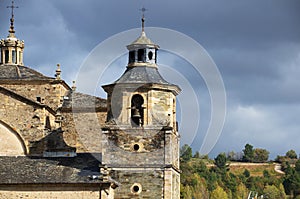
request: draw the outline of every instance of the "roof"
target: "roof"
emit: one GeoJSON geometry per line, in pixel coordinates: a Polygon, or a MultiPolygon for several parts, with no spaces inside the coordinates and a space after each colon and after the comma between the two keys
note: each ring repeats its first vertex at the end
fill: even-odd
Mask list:
{"type": "Polygon", "coordinates": [[[86,94],[82,94],[84,93],[70,91],[68,95],[65,98],[62,107],[63,110],[70,109],[94,109],[106,109],[107,104],[106,99],[98,98],[100,97],[93,96],[86,94]]]}
{"type": "Polygon", "coordinates": [[[49,158],[35,157],[19,156],[15,157],[9,156],[0,156],[0,184],[25,184],[48,183],[101,183],[102,179],[94,176],[100,176],[100,170],[99,165],[100,163],[92,154],[84,153],[75,157],[59,158],[49,158]]]}
{"type": "Polygon", "coordinates": [[[147,88],[152,88],[163,89],[171,91],[176,95],[180,94],[181,89],[176,85],[170,83],[163,79],[163,78],[159,73],[157,68],[155,67],[150,67],[146,65],[145,66],[127,67],[127,69],[120,78],[116,81],[114,83],[102,86],[102,87],[106,92],[110,92],[109,90],[113,88],[118,85],[119,86],[124,86],[130,88],[135,88],[135,89],[144,87],[147,88]]]}
{"type": "Polygon", "coordinates": [[[48,77],[28,67],[19,65],[8,65],[4,64],[6,65],[0,65],[0,80],[3,79],[20,79],[37,80],[52,80],[55,78],[48,77]]]}
{"type": "Polygon", "coordinates": [[[159,48],[159,46],[151,41],[146,35],[147,34],[143,31],[140,36],[141,37],[139,37],[129,45],[127,47],[130,51],[133,47],[134,49],[137,45],[137,47],[141,45],[145,45],[149,47],[159,48]]]}
{"type": "Polygon", "coordinates": [[[157,68],[155,67],[140,66],[138,67],[128,67],[126,71],[124,73],[115,83],[144,83],[142,84],[151,83],[156,83],[160,84],[171,85],[170,83],[163,79],[163,78],[159,73],[157,68]]]}

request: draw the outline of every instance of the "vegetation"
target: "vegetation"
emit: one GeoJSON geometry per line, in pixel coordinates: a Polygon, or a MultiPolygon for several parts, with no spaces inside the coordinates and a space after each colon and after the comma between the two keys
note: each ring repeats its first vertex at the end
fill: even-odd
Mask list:
{"type": "Polygon", "coordinates": [[[221,153],[212,160],[206,155],[200,155],[198,151],[193,155],[192,149],[188,145],[184,145],[180,150],[181,158],[181,168],[182,172],[181,179],[181,198],[186,199],[246,199],[250,193],[254,196],[263,196],[263,198],[281,199],[290,198],[300,198],[300,162],[295,151],[291,150],[286,153],[285,156],[277,156],[275,162],[271,161],[268,162],[269,157],[269,153],[266,149],[254,148],[251,144],[246,144],[242,154],[231,152],[227,154],[221,153]],[[283,173],[276,172],[274,168],[277,164],[282,164],[283,173]]]}

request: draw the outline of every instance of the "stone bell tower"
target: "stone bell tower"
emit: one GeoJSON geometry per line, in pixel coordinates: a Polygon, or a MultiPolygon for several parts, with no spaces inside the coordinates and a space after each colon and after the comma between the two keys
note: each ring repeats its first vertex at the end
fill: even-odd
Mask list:
{"type": "Polygon", "coordinates": [[[24,41],[19,40],[15,35],[14,24],[14,8],[18,8],[14,5],[14,1],[12,1],[12,5],[8,7],[12,9],[12,10],[10,22],[10,26],[9,33],[6,39],[4,39],[0,40],[0,49],[1,53],[0,60],[0,64],[13,65],[24,65],[23,62],[24,41]]]}
{"type": "Polygon", "coordinates": [[[180,91],[179,87],[169,83],[162,78],[158,71],[157,58],[159,46],[153,43],[146,35],[144,28],[144,15],[142,21],[142,33],[134,42],[127,46],[129,53],[128,65],[123,75],[113,83],[102,87],[107,93],[108,105],[107,122],[102,132],[102,163],[112,168],[112,177],[122,184],[115,191],[115,198],[150,198],[179,199],[180,191],[179,148],[179,135],[177,131],[176,118],[176,96],[180,91]]]}

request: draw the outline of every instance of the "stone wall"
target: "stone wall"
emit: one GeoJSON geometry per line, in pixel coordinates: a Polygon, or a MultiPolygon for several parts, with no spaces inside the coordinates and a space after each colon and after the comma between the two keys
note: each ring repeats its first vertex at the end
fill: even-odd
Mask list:
{"type": "Polygon", "coordinates": [[[143,97],[144,103],[142,104],[143,110],[143,126],[169,126],[175,128],[176,126],[176,99],[173,93],[160,90],[144,90],[137,92],[124,91],[120,89],[120,91],[115,91],[112,95],[108,95],[108,104],[109,116],[108,121],[112,118],[115,120],[118,125],[131,125],[132,109],[131,100],[134,95],[139,95],[143,97]]]}
{"type": "Polygon", "coordinates": [[[66,143],[70,146],[77,148],[77,152],[82,152],[101,153],[101,127],[103,127],[106,119],[106,112],[101,111],[93,112],[73,112],[63,112],[62,114],[64,119],[62,125],[62,129],[64,132],[64,139],[66,143]]]}
{"type": "Polygon", "coordinates": [[[96,185],[84,184],[76,184],[72,185],[72,184],[67,185],[61,184],[46,184],[28,185],[25,184],[21,185],[0,185],[0,198],[3,199],[113,199],[113,191],[110,187],[105,191],[101,189],[100,185],[94,184],[96,185]]]}
{"type": "Polygon", "coordinates": [[[60,83],[60,81],[55,82],[45,81],[29,81],[27,82],[21,81],[19,82],[13,82],[0,85],[3,87],[13,91],[17,93],[34,101],[36,101],[40,103],[45,104],[52,108],[54,110],[55,110],[62,104],[63,98],[68,90],[64,85],[60,83]]]}
{"type": "Polygon", "coordinates": [[[103,145],[102,154],[103,158],[102,163],[112,167],[119,165],[128,167],[133,166],[132,167],[146,165],[144,166],[155,165],[164,165],[165,161],[165,147],[164,149],[165,141],[164,132],[155,130],[145,130],[140,128],[130,130],[106,131],[102,131],[102,147],[103,145]]]}
{"type": "Polygon", "coordinates": [[[121,129],[123,130],[117,129],[117,125],[112,125],[106,130],[102,132],[102,154],[103,156],[102,163],[107,165],[112,168],[112,177],[116,180],[121,183],[120,187],[115,190],[116,198],[120,199],[131,198],[153,198],[178,199],[180,195],[179,153],[179,134],[171,128],[163,129],[149,129],[140,127],[121,129]]]}
{"type": "Polygon", "coordinates": [[[131,168],[133,169],[121,170],[116,170],[111,173],[112,177],[118,181],[121,185],[115,189],[115,199],[128,199],[139,198],[158,199],[163,198],[163,191],[164,177],[163,170],[159,168],[144,169],[140,168],[131,168]]]}
{"type": "Polygon", "coordinates": [[[24,142],[28,152],[29,150],[31,140],[32,141],[37,141],[41,139],[45,136],[45,129],[47,117],[49,120],[49,125],[55,128],[56,124],[54,121],[56,117],[50,112],[42,107],[32,105],[25,102],[21,101],[13,96],[9,96],[8,94],[0,93],[0,99],[1,97],[0,106],[0,117],[2,122],[8,126],[20,136],[24,142]]]}

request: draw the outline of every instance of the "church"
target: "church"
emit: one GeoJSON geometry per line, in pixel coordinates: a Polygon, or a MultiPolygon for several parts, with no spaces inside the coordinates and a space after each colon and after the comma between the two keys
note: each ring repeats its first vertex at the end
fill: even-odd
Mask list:
{"type": "Polygon", "coordinates": [[[78,92],[75,85],[69,86],[61,77],[62,71],[58,63],[54,77],[45,76],[32,68],[24,65],[23,55],[25,51],[25,43],[16,36],[14,24],[14,4],[12,4],[12,14],[7,38],[0,39],[0,179],[0,199],[20,198],[25,199],[70,199],[84,198],[111,199],[149,198],[180,199],[179,139],[178,127],[176,119],[176,96],[181,92],[179,87],[166,81],[159,73],[157,60],[159,47],[147,37],[144,28],[145,19],[143,14],[141,34],[137,39],[127,46],[128,52],[128,64],[124,63],[124,74],[114,82],[101,86],[107,94],[107,100],[97,97],[78,92]],[[87,149],[84,143],[90,143],[87,149]]]}

